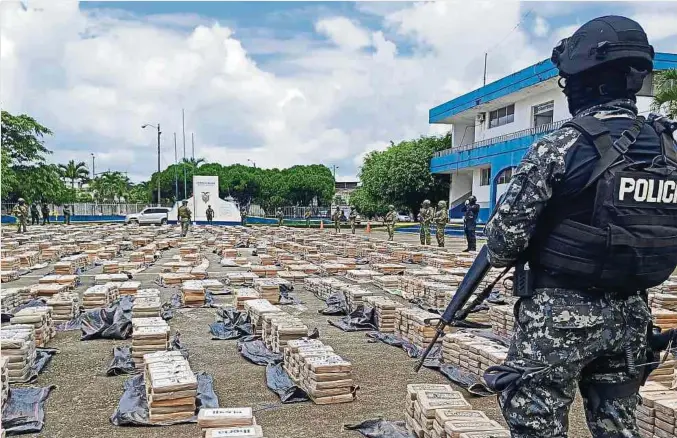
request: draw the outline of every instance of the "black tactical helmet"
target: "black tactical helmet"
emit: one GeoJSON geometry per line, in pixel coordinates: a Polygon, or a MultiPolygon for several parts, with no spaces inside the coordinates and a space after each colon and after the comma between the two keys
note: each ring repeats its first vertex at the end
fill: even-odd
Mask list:
{"type": "Polygon", "coordinates": [[[653,70],[654,49],[649,43],[646,33],[638,23],[625,17],[617,16],[604,16],[592,20],[583,25],[570,37],[560,41],[553,50],[551,60],[559,70],[560,75],[565,78],[614,61],[624,61],[638,69],[649,72],[653,70]]]}
{"type": "Polygon", "coordinates": [[[470,205],[471,204],[473,204],[477,202],[477,198],[473,195],[472,194],[469,198],[470,205]]]}

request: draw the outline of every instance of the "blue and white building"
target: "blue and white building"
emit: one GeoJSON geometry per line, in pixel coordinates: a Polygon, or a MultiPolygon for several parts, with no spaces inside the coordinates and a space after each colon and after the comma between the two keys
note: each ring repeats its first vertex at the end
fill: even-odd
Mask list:
{"type": "MultiPolygon", "coordinates": [[[[436,153],[430,164],[431,173],[449,175],[451,182],[449,196],[450,216],[455,219],[461,216],[460,207],[471,194],[476,196],[481,208],[480,220],[485,223],[498,199],[506,189],[514,168],[532,143],[540,137],[557,129],[570,118],[566,99],[557,83],[558,75],[557,70],[550,60],[545,60],[433,108],[429,110],[429,123],[450,125],[452,130],[452,143],[448,149],[436,153]]],[[[645,80],[644,86],[638,97],[639,113],[648,114],[653,93],[653,79],[650,74],[645,80]]],[[[656,71],[677,68],[677,54],[656,53],[654,67],[656,71]]]]}

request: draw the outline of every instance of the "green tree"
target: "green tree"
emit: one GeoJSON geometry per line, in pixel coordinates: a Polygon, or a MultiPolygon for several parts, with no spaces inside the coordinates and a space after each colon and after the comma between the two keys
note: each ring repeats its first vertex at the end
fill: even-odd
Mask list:
{"type": "Polygon", "coordinates": [[[672,69],[655,73],[654,79],[655,81],[655,94],[652,106],[655,111],[663,111],[671,118],[677,118],[677,69],[672,69]]]}
{"type": "Polygon", "coordinates": [[[359,187],[351,193],[350,200],[351,205],[354,205],[359,213],[364,217],[373,217],[377,215],[385,215],[388,210],[388,205],[371,197],[363,187],[359,187]]]}
{"type": "Polygon", "coordinates": [[[50,130],[39,123],[31,117],[25,114],[17,116],[12,115],[6,111],[1,111],[1,128],[2,132],[1,136],[2,148],[6,151],[10,165],[36,165],[45,161],[45,155],[52,154],[44,145],[44,136],[53,134],[50,130]]]}
{"type": "Polygon", "coordinates": [[[18,166],[14,169],[18,181],[20,181],[14,192],[16,198],[22,197],[29,202],[35,202],[42,201],[50,203],[62,204],[74,201],[74,194],[64,183],[61,178],[61,174],[57,165],[48,165],[43,164],[35,166],[18,166]]]}
{"type": "Polygon", "coordinates": [[[424,136],[415,140],[405,141],[395,144],[391,142],[391,146],[384,151],[373,151],[366,156],[360,171],[360,177],[365,198],[372,201],[378,200],[378,204],[392,204],[399,208],[411,210],[416,215],[423,200],[428,199],[434,202],[438,199],[447,199],[449,187],[449,179],[431,174],[429,167],[434,152],[446,149],[451,143],[451,134],[443,136],[424,136]]]}
{"type": "Polygon", "coordinates": [[[96,201],[103,203],[113,203],[122,202],[128,195],[131,185],[129,178],[124,174],[117,171],[105,172],[100,174],[92,180],[91,187],[96,201]]]}
{"type": "Polygon", "coordinates": [[[70,180],[72,188],[75,188],[75,182],[78,181],[81,183],[88,181],[89,177],[89,170],[84,162],[80,162],[76,163],[74,160],[70,160],[66,165],[62,164],[58,165],[59,169],[63,178],[70,180]]]}
{"type": "Polygon", "coordinates": [[[152,199],[151,188],[148,182],[143,182],[131,185],[131,187],[129,187],[127,201],[134,203],[149,203],[152,199]]]}

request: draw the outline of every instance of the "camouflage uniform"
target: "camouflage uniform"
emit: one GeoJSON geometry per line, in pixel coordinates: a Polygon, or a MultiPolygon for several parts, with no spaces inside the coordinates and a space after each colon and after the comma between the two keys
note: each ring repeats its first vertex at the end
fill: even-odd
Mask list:
{"type": "Polygon", "coordinates": [[[30,208],[31,220],[31,225],[38,225],[39,223],[39,212],[38,208],[36,204],[32,204],[30,208]]]}
{"type": "Polygon", "coordinates": [[[49,214],[49,208],[47,204],[45,202],[43,205],[42,203],[41,211],[43,219],[42,225],[45,225],[50,223],[49,214]]]}
{"type": "Polygon", "coordinates": [[[27,219],[29,212],[28,206],[24,203],[20,203],[15,206],[12,211],[12,214],[16,217],[17,221],[18,231],[20,233],[26,232],[27,226],[27,219]]]}
{"type": "Polygon", "coordinates": [[[354,209],[352,206],[349,215],[349,221],[351,229],[351,233],[355,235],[356,225],[357,213],[354,209]]]}
{"type": "Polygon", "coordinates": [[[394,233],[395,225],[397,222],[398,217],[397,213],[391,205],[389,212],[386,215],[384,220],[386,224],[387,231],[389,236],[388,240],[393,242],[394,238],[394,233]]]}
{"type": "Polygon", "coordinates": [[[246,226],[247,224],[247,213],[246,209],[242,209],[240,213],[241,215],[241,224],[242,226],[246,226]]]}
{"type": "Polygon", "coordinates": [[[181,232],[182,238],[186,236],[188,232],[192,215],[191,211],[185,203],[178,209],[178,217],[180,221],[181,225],[181,232]]]}
{"type": "Polygon", "coordinates": [[[70,223],[71,213],[69,206],[65,206],[63,210],[64,219],[64,223],[67,225],[71,224],[70,223]]]}
{"type": "Polygon", "coordinates": [[[305,214],[306,226],[308,228],[310,228],[310,224],[311,212],[310,210],[307,210],[305,214]]]}
{"type": "Polygon", "coordinates": [[[281,209],[278,209],[277,211],[277,215],[276,215],[278,219],[278,226],[282,226],[284,221],[284,214],[281,209]]]}
{"type": "Polygon", "coordinates": [[[340,222],[342,214],[342,213],[338,207],[332,215],[332,219],[334,223],[335,232],[340,234],[340,222]]]}
{"type": "Polygon", "coordinates": [[[440,201],[438,204],[438,208],[435,214],[434,219],[436,226],[436,239],[439,247],[444,247],[445,243],[445,228],[448,222],[449,213],[448,212],[445,201],[440,201]]]}
{"type": "MultiPolygon", "coordinates": [[[[581,387],[589,427],[594,437],[640,437],[633,414],[639,398],[636,393],[623,397],[597,399],[586,391],[587,384],[600,381],[619,385],[631,379],[625,367],[624,347],[635,352],[636,363],[642,363],[650,314],[648,307],[640,296],[622,297],[612,291],[595,293],[559,288],[536,288],[530,297],[520,298],[515,307],[515,333],[504,365],[516,368],[524,380],[500,394],[499,401],[513,437],[567,437],[568,410],[574,398],[577,384],[581,387]],[[595,370],[596,363],[602,363],[608,368],[602,372],[595,370]]],[[[540,215],[551,197],[556,184],[564,179],[566,153],[579,137],[578,130],[568,127],[542,137],[530,148],[517,168],[500,204],[485,229],[490,262],[496,268],[513,263],[527,247],[535,231],[540,215]]],[[[600,119],[617,118],[635,118],[636,108],[632,101],[624,100],[595,106],[578,114],[576,118],[591,114],[600,119]]]]}
{"type": "Polygon", "coordinates": [[[423,205],[419,213],[420,229],[420,241],[421,245],[431,245],[431,225],[433,218],[435,214],[433,209],[430,206],[430,202],[426,200],[423,205]]]}
{"type": "Polygon", "coordinates": [[[214,215],[214,211],[212,207],[210,206],[209,205],[207,210],[206,211],[206,215],[207,221],[210,225],[212,223],[214,215]]]}

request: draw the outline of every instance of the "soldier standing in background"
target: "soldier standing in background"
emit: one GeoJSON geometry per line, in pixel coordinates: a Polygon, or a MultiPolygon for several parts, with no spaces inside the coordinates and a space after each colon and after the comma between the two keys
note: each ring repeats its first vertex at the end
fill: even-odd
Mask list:
{"type": "Polygon", "coordinates": [[[208,207],[206,211],[206,216],[208,224],[212,224],[212,222],[214,215],[214,211],[210,204],[208,207]]]}
{"type": "Polygon", "coordinates": [[[464,230],[467,242],[467,248],[462,252],[476,251],[476,224],[480,209],[480,208],[474,195],[467,200],[462,208],[462,212],[464,213],[464,230]]]}
{"type": "Polygon", "coordinates": [[[448,222],[448,216],[449,216],[445,201],[439,201],[437,210],[434,218],[436,226],[436,239],[439,247],[445,247],[445,228],[448,222]]]}
{"type": "Polygon", "coordinates": [[[420,241],[421,245],[431,245],[431,231],[430,229],[434,214],[434,210],[431,208],[429,200],[423,200],[422,207],[419,212],[420,232],[420,241]]]}
{"type": "Polygon", "coordinates": [[[32,203],[30,208],[31,220],[31,225],[38,225],[39,223],[39,211],[36,203],[32,203]]]}
{"type": "Polygon", "coordinates": [[[70,225],[70,221],[71,215],[70,207],[67,205],[65,205],[63,209],[64,221],[65,225],[70,225]]]}
{"type": "Polygon", "coordinates": [[[354,206],[350,207],[349,217],[349,221],[351,229],[351,234],[355,234],[356,225],[357,213],[354,206]]]}
{"type": "Polygon", "coordinates": [[[332,215],[332,219],[334,223],[335,232],[340,234],[340,224],[342,213],[339,206],[337,206],[335,211],[332,215]]]}
{"type": "Polygon", "coordinates": [[[49,207],[47,203],[43,201],[42,205],[41,210],[43,220],[42,225],[50,224],[49,213],[49,207]]]}
{"type": "Polygon", "coordinates": [[[192,216],[192,212],[187,205],[187,200],[184,200],[178,210],[178,218],[181,224],[181,233],[182,237],[186,237],[188,232],[192,216]]]}
{"type": "Polygon", "coordinates": [[[284,220],[284,214],[281,208],[278,208],[277,211],[276,216],[278,220],[278,226],[283,226],[284,220]]]}
{"type": "Polygon", "coordinates": [[[23,198],[18,198],[18,204],[13,208],[12,213],[17,219],[18,231],[20,233],[26,232],[27,226],[26,227],[29,210],[23,198]]]}
{"type": "Polygon", "coordinates": [[[246,226],[247,224],[247,211],[246,207],[243,207],[240,212],[241,216],[241,224],[242,226],[246,226]]]}
{"type": "Polygon", "coordinates": [[[305,215],[306,227],[309,228],[310,228],[310,221],[311,215],[312,213],[310,208],[309,207],[306,211],[304,217],[305,215]]]}
{"type": "Polygon", "coordinates": [[[389,205],[389,210],[384,219],[389,237],[388,241],[394,241],[394,235],[395,225],[398,219],[397,213],[393,205],[389,205]]]}

